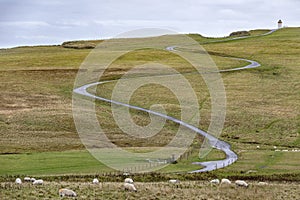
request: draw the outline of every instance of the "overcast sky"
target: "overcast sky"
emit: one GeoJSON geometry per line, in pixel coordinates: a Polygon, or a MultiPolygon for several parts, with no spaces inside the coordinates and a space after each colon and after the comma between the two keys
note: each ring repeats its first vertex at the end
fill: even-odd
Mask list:
{"type": "Polygon", "coordinates": [[[267,28],[276,28],[276,24],[279,19],[283,20],[285,26],[300,26],[300,0],[0,0],[0,48],[24,45],[47,44],[59,44],[66,40],[93,39],[109,38],[123,32],[139,28],[164,28],[173,30],[182,33],[199,33],[206,36],[223,36],[228,35],[231,31],[267,28]]]}

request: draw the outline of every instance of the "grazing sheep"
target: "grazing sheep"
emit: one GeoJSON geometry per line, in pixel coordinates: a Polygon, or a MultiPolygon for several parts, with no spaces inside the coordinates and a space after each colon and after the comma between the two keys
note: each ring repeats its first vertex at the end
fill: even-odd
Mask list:
{"type": "Polygon", "coordinates": [[[250,185],[244,181],[240,180],[236,180],[238,181],[235,181],[235,184],[238,186],[244,187],[248,187],[250,185]]]}
{"type": "Polygon", "coordinates": [[[76,197],[77,195],[75,192],[69,189],[63,188],[64,189],[59,189],[59,196],[62,197],[66,197],[64,196],[71,197],[76,197]]]}
{"type": "Polygon", "coordinates": [[[255,170],[249,170],[245,173],[248,174],[253,173],[257,173],[257,171],[255,170]]]}
{"type": "Polygon", "coordinates": [[[94,178],[92,182],[94,183],[92,184],[99,184],[99,180],[96,178],[94,178]]]}
{"type": "Polygon", "coordinates": [[[29,177],[24,177],[24,181],[27,182],[31,182],[31,178],[29,177]]]}
{"type": "Polygon", "coordinates": [[[124,182],[127,183],[131,183],[132,184],[134,182],[133,179],[129,178],[126,178],[124,182]]]}
{"type": "Polygon", "coordinates": [[[169,180],[169,183],[176,184],[174,183],[179,183],[181,181],[178,180],[173,179],[169,180]]]}
{"type": "Polygon", "coordinates": [[[220,180],[218,179],[214,179],[209,182],[212,184],[220,184],[220,180]]]}
{"type": "Polygon", "coordinates": [[[258,185],[260,186],[264,186],[269,184],[265,182],[264,182],[259,182],[258,185]]]}
{"type": "Polygon", "coordinates": [[[228,179],[222,179],[221,182],[221,184],[231,184],[231,181],[228,179]]]}
{"type": "Polygon", "coordinates": [[[22,182],[20,178],[17,178],[15,181],[16,184],[22,184],[22,182]]]}
{"type": "Polygon", "coordinates": [[[32,182],[36,181],[36,179],[34,178],[30,178],[31,183],[32,182]]]}
{"type": "Polygon", "coordinates": [[[39,180],[35,180],[33,183],[33,185],[43,185],[43,180],[41,179],[37,179],[39,180]]]}
{"type": "Polygon", "coordinates": [[[124,188],[127,192],[128,189],[128,191],[132,191],[137,192],[137,190],[134,185],[135,184],[129,183],[124,183],[124,188]]]}
{"type": "Polygon", "coordinates": [[[255,148],[260,149],[260,146],[259,145],[255,148]]]}

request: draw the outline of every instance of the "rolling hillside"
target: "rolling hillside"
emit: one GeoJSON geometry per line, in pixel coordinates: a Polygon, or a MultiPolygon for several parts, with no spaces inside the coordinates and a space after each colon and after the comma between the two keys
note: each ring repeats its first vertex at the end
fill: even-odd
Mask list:
{"type": "MultiPolygon", "coordinates": [[[[300,153],[291,151],[300,148],[300,81],[300,57],[300,28],[287,28],[276,31],[272,35],[229,41],[210,43],[216,38],[206,38],[194,34],[190,36],[200,43],[210,53],[212,58],[220,69],[225,69],[243,66],[245,62],[226,58],[231,57],[247,58],[262,63],[260,68],[222,74],[227,96],[227,113],[225,126],[221,138],[231,144],[234,150],[239,156],[239,161],[229,167],[216,172],[228,175],[244,174],[250,170],[257,171],[256,175],[271,176],[275,174],[294,174],[299,175],[300,171],[299,163],[300,153]],[[275,151],[274,146],[278,149],[290,151],[275,151]]],[[[72,111],[72,92],[74,82],[79,66],[92,49],[81,48],[65,48],[61,46],[38,46],[34,47],[21,47],[9,49],[0,49],[0,92],[0,159],[1,163],[0,175],[35,174],[51,175],[80,173],[85,174],[100,173],[110,170],[90,156],[81,143],[74,125],[72,111]]],[[[135,64],[136,58],[140,63],[151,60],[171,65],[185,73],[193,72],[189,65],[170,53],[163,50],[145,49],[128,54],[112,64],[112,70],[105,75],[105,79],[118,79],[130,66],[135,64]]],[[[117,144],[133,151],[139,151],[143,148],[153,149],[162,145],[171,138],[176,127],[171,123],[163,130],[159,136],[147,142],[131,139],[122,135],[111,119],[110,106],[105,103],[99,102],[99,120],[110,132],[109,137],[117,144]]],[[[161,88],[155,88],[155,94],[153,88],[143,88],[136,93],[132,102],[138,105],[147,107],[157,101],[163,102],[170,114],[175,117],[180,114],[173,96],[161,88]],[[154,98],[146,99],[142,96],[150,96],[154,98]]],[[[200,128],[206,130],[210,121],[210,108],[209,95],[204,82],[191,83],[198,89],[197,93],[201,107],[201,117],[200,128]]],[[[202,138],[198,137],[195,141],[191,155],[187,159],[163,169],[162,172],[170,172],[187,171],[200,168],[191,164],[192,161],[201,161],[196,150],[201,144],[202,138]]],[[[147,124],[149,116],[142,113],[133,113],[138,124],[147,124]]],[[[110,92],[113,85],[108,84],[98,89],[99,94],[110,96],[110,92]]],[[[223,158],[223,154],[214,150],[207,159],[223,158]]],[[[250,32],[254,35],[263,32],[259,30],[250,32]]],[[[193,80],[193,75],[188,75],[189,80],[193,80]]]]}

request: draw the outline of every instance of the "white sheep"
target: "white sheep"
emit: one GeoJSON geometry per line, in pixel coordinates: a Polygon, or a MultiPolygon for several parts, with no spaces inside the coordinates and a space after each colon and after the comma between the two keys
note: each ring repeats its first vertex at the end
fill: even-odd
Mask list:
{"type": "Polygon", "coordinates": [[[250,186],[249,185],[249,184],[242,180],[236,180],[235,183],[237,186],[246,187],[250,186]]]}
{"type": "Polygon", "coordinates": [[[94,184],[99,184],[99,180],[96,178],[94,178],[92,182],[94,184]]]}
{"type": "Polygon", "coordinates": [[[22,180],[20,178],[16,178],[15,183],[18,184],[22,184],[22,180]]]}
{"type": "Polygon", "coordinates": [[[126,183],[131,183],[132,184],[134,182],[133,179],[129,178],[127,178],[123,181],[126,183]]]}
{"type": "Polygon", "coordinates": [[[24,181],[26,182],[30,182],[31,180],[31,178],[29,177],[24,177],[24,181]]]}
{"type": "Polygon", "coordinates": [[[245,173],[248,174],[253,173],[257,173],[257,171],[255,170],[249,170],[245,173]]]}
{"type": "Polygon", "coordinates": [[[259,182],[258,185],[260,186],[264,186],[269,184],[265,182],[264,182],[259,182]]]}
{"type": "Polygon", "coordinates": [[[220,180],[218,179],[214,179],[209,182],[212,184],[220,184],[220,180]]]}
{"type": "Polygon", "coordinates": [[[35,180],[33,183],[33,185],[43,185],[43,180],[41,179],[37,179],[39,180],[35,180]]]}
{"type": "Polygon", "coordinates": [[[224,177],[221,181],[221,184],[231,184],[231,181],[228,179],[224,179],[224,177]]]}
{"type": "Polygon", "coordinates": [[[135,184],[129,183],[124,183],[124,188],[125,190],[137,192],[137,190],[135,186],[133,185],[135,184]]]}
{"type": "Polygon", "coordinates": [[[30,178],[31,183],[32,182],[36,181],[36,179],[34,178],[30,178]]]}
{"type": "Polygon", "coordinates": [[[64,189],[59,189],[59,196],[62,197],[66,196],[69,197],[76,197],[77,195],[74,191],[69,189],[63,188],[64,189]]]}
{"type": "Polygon", "coordinates": [[[175,179],[171,179],[170,181],[169,179],[169,183],[176,184],[174,183],[179,183],[180,181],[175,179]]]}

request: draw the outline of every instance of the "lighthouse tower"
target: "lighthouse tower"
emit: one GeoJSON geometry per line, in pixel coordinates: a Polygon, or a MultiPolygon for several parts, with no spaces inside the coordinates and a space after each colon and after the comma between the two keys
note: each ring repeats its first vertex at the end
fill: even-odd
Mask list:
{"type": "Polygon", "coordinates": [[[281,29],[283,27],[283,23],[282,20],[279,20],[278,23],[278,29],[281,29]]]}

